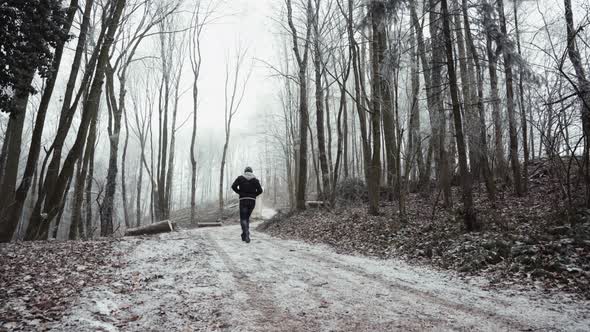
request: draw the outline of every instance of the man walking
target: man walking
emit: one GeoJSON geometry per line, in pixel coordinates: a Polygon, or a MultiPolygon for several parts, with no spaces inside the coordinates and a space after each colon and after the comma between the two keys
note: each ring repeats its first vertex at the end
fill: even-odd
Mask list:
{"type": "Polygon", "coordinates": [[[243,241],[250,244],[249,227],[249,219],[251,214],[255,207],[256,199],[263,191],[259,181],[253,173],[252,167],[246,167],[243,175],[238,176],[231,187],[233,191],[239,195],[239,202],[240,222],[242,230],[241,236],[243,241]]]}

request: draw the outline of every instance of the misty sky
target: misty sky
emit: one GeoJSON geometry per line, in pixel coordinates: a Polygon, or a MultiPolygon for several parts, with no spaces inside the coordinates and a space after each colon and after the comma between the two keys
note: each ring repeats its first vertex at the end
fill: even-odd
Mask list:
{"type": "MultiPolygon", "coordinates": [[[[271,71],[263,64],[253,59],[257,58],[272,61],[271,57],[276,56],[275,48],[276,40],[273,36],[272,29],[276,30],[270,17],[272,13],[276,0],[229,0],[220,10],[223,16],[218,22],[209,26],[203,36],[203,68],[201,84],[202,96],[200,117],[203,127],[223,130],[224,84],[225,62],[227,52],[233,52],[239,43],[246,46],[249,51],[248,55],[251,59],[248,64],[253,63],[254,67],[237,122],[236,127],[246,127],[244,122],[255,117],[257,110],[263,107],[269,98],[275,98],[272,87],[277,85],[277,81],[269,77],[271,71]]],[[[191,75],[190,71],[186,71],[188,75],[191,75]]]]}

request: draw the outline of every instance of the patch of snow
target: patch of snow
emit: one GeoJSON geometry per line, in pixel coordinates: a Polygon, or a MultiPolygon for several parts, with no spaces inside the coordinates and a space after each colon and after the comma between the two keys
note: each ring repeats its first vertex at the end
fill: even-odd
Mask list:
{"type": "Polygon", "coordinates": [[[277,211],[275,209],[263,207],[261,214],[262,219],[266,220],[270,219],[277,214],[277,211]]]}

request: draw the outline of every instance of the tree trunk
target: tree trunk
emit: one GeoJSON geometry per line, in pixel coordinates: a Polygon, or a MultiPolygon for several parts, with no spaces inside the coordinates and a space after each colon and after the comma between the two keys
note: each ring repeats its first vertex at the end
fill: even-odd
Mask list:
{"type": "Polygon", "coordinates": [[[443,16],[443,32],[446,48],[446,54],[450,88],[453,110],[453,116],[455,127],[461,177],[462,196],[464,212],[463,218],[466,230],[470,232],[478,229],[473,203],[471,183],[471,180],[467,164],[467,155],[463,133],[461,111],[458,95],[457,80],[454,64],[451,32],[449,23],[450,19],[448,9],[447,0],[441,0],[441,4],[443,16]]]}
{"type": "MultiPolygon", "coordinates": [[[[391,200],[397,187],[396,182],[397,174],[400,170],[396,169],[396,154],[397,146],[396,141],[395,118],[393,106],[391,100],[390,82],[387,78],[383,77],[378,79],[379,89],[379,96],[374,96],[382,102],[382,117],[384,145],[385,151],[386,171],[387,187],[389,192],[388,199],[391,200]]],[[[384,48],[385,46],[386,40],[378,40],[380,47],[382,42],[384,48]]],[[[384,34],[378,34],[379,37],[384,37],[384,34]]],[[[383,73],[377,75],[382,76],[387,75],[383,73]]],[[[375,76],[373,80],[377,79],[375,76]]],[[[388,70],[387,74],[390,74],[388,70]]]]}
{"type": "Polygon", "coordinates": [[[224,186],[223,187],[224,181],[224,173],[226,161],[228,145],[229,145],[229,133],[230,132],[226,131],[225,139],[225,143],[224,143],[222,155],[220,168],[219,185],[218,197],[219,201],[219,217],[222,218],[223,216],[224,200],[223,196],[224,186]]]}
{"type": "MultiPolygon", "coordinates": [[[[512,70],[512,50],[507,47],[503,47],[504,67],[506,82],[507,108],[509,127],[510,149],[510,158],[512,169],[515,192],[519,196],[523,195],[521,173],[520,168],[520,164],[518,156],[518,141],[515,116],[514,103],[513,81],[512,70]]],[[[508,40],[504,11],[503,0],[497,0],[501,34],[502,33],[504,40],[508,40]]]]}
{"type": "MultiPolygon", "coordinates": [[[[495,170],[496,176],[502,179],[506,179],[506,162],[504,153],[503,132],[500,104],[500,99],[498,89],[497,64],[498,57],[502,49],[501,45],[496,42],[497,46],[495,50],[491,47],[494,39],[491,33],[491,29],[486,29],[486,47],[488,58],[488,68],[490,79],[490,95],[492,106],[492,115],[494,127],[494,148],[495,170]]],[[[484,12],[483,22],[484,26],[491,26],[492,24],[489,13],[484,12]]]]}
{"type": "Polygon", "coordinates": [[[316,4],[317,8],[314,17],[314,58],[315,86],[316,119],[317,141],[318,146],[319,162],[321,170],[322,185],[322,189],[318,190],[321,195],[321,200],[326,200],[330,195],[329,191],[331,190],[330,179],[330,173],[328,165],[324,128],[325,124],[324,115],[324,100],[322,84],[322,68],[321,59],[322,55],[320,47],[319,15],[320,5],[320,1],[316,0],[316,4]]]}
{"type": "MultiPolygon", "coordinates": [[[[528,127],[524,102],[523,75],[524,77],[523,65],[518,64],[519,69],[518,88],[520,112],[520,118],[523,141],[524,164],[522,174],[522,189],[525,194],[528,190],[528,172],[529,156],[528,133],[528,127]]],[[[518,54],[522,57],[520,38],[520,34],[518,22],[518,12],[517,10],[518,4],[515,0],[513,3],[515,27],[516,38],[518,54]]]]}
{"type": "Polygon", "coordinates": [[[126,228],[131,228],[131,220],[129,214],[129,210],[127,194],[127,189],[126,185],[127,181],[126,174],[126,163],[128,146],[129,138],[129,129],[130,131],[128,120],[127,111],[126,108],[123,112],[125,123],[125,137],[122,156],[121,159],[121,192],[123,207],[124,216],[124,220],[126,228]]]}
{"type": "Polygon", "coordinates": [[[307,67],[311,29],[312,11],[311,0],[307,1],[306,15],[307,23],[307,30],[303,48],[303,55],[301,55],[299,48],[299,38],[293,19],[293,13],[291,0],[287,0],[287,15],[289,26],[291,30],[293,43],[293,48],[299,68],[298,74],[299,82],[299,147],[297,183],[296,198],[296,209],[301,211],[305,209],[305,203],[307,179],[307,159],[308,155],[307,150],[307,129],[309,121],[307,94],[307,67]]]}
{"type": "Polygon", "coordinates": [[[590,83],[587,78],[582,63],[582,59],[576,45],[576,37],[577,31],[574,27],[571,0],[564,0],[565,13],[565,17],[567,28],[568,42],[567,49],[569,58],[574,68],[578,82],[577,92],[582,105],[581,112],[584,141],[583,163],[584,169],[583,171],[586,185],[586,206],[590,208],[590,83]]]}
{"type": "MultiPolygon", "coordinates": [[[[337,117],[337,152],[336,159],[334,167],[332,183],[331,204],[332,208],[335,206],[336,196],[337,190],[336,189],[338,181],[340,165],[343,153],[345,153],[346,146],[345,142],[347,138],[346,135],[343,135],[342,126],[342,115],[346,113],[347,104],[346,95],[346,83],[349,77],[351,64],[350,63],[350,58],[348,59],[346,69],[344,70],[343,79],[340,88],[340,102],[339,109],[337,117]]],[[[344,169],[346,173],[348,165],[345,158],[344,169]]]]}
{"type": "Polygon", "coordinates": [[[434,111],[431,119],[433,130],[433,137],[436,142],[438,161],[438,177],[439,187],[443,195],[443,206],[449,209],[452,205],[451,180],[451,173],[448,154],[446,148],[445,140],[446,134],[446,113],[443,106],[444,98],[442,94],[443,90],[442,85],[442,75],[441,73],[442,65],[445,61],[444,45],[442,42],[442,32],[440,15],[436,9],[436,0],[429,0],[430,29],[432,50],[431,51],[432,56],[430,65],[431,69],[430,87],[432,95],[432,103],[434,107],[434,111]]]}
{"type": "MultiPolygon", "coordinates": [[[[460,74],[462,90],[464,111],[465,115],[465,128],[469,149],[469,162],[472,178],[475,182],[479,180],[480,168],[480,158],[478,158],[478,151],[481,145],[479,141],[480,139],[480,133],[478,132],[477,109],[473,106],[477,105],[474,101],[476,97],[472,89],[472,85],[474,86],[472,67],[467,56],[465,48],[465,39],[463,33],[461,22],[461,16],[457,13],[453,15],[454,19],[455,33],[457,37],[458,58],[460,67],[460,74]]],[[[458,0],[453,0],[453,7],[458,10],[458,0]]]]}
{"type": "Polygon", "coordinates": [[[411,98],[408,121],[408,156],[406,160],[405,170],[408,183],[415,180],[411,176],[416,161],[420,172],[420,177],[423,177],[423,163],[421,147],[420,126],[419,99],[420,80],[419,79],[419,63],[416,50],[416,39],[415,35],[417,27],[413,23],[410,35],[410,54],[412,61],[410,72],[411,86],[411,98]]]}
{"type": "Polygon", "coordinates": [[[383,3],[379,2],[371,2],[368,10],[371,21],[372,35],[371,45],[372,53],[371,63],[372,67],[371,98],[372,154],[370,165],[368,169],[368,188],[369,196],[369,214],[374,215],[379,215],[381,164],[381,113],[385,96],[381,93],[386,90],[387,81],[383,73],[384,54],[386,47],[386,34],[385,7],[383,3]]]}
{"type": "Polygon", "coordinates": [[[84,184],[84,180],[86,176],[88,163],[86,158],[78,159],[76,170],[74,186],[74,194],[72,198],[72,205],[70,223],[70,227],[68,235],[68,240],[74,240],[78,239],[83,232],[83,223],[81,222],[81,218],[84,184]]]}
{"type": "Polygon", "coordinates": [[[92,191],[94,178],[95,152],[95,146],[97,135],[96,129],[97,125],[97,117],[94,117],[91,124],[90,130],[88,136],[88,140],[84,158],[88,160],[88,171],[85,180],[85,214],[86,228],[85,239],[92,239],[94,231],[93,227],[92,196],[92,191]]]}
{"type": "Polygon", "coordinates": [[[170,45],[166,45],[165,38],[165,34],[161,34],[161,50],[162,72],[162,81],[163,89],[159,92],[163,95],[164,101],[159,103],[159,112],[160,116],[159,129],[158,165],[157,180],[157,209],[158,221],[164,220],[168,219],[166,196],[167,189],[166,178],[167,163],[168,149],[168,113],[170,93],[169,70],[167,55],[165,53],[165,48],[170,47],[170,45]]]}
{"type": "Polygon", "coordinates": [[[166,210],[168,214],[168,218],[170,217],[170,213],[172,198],[173,200],[172,194],[173,182],[174,178],[173,176],[174,172],[176,144],[176,128],[178,107],[179,95],[180,91],[179,90],[180,81],[182,73],[182,65],[181,65],[177,74],[175,85],[174,96],[174,103],[173,110],[171,127],[170,144],[170,148],[168,160],[168,168],[166,178],[166,200],[167,205],[166,210]]]}
{"type": "MultiPolygon", "coordinates": [[[[106,76],[107,78],[107,104],[110,115],[108,129],[110,150],[104,197],[100,208],[101,224],[101,237],[109,236],[113,235],[114,229],[113,221],[114,201],[116,190],[116,182],[118,170],[118,159],[119,141],[123,108],[122,104],[118,105],[115,94],[114,85],[114,73],[109,63],[106,76]]],[[[120,80],[119,102],[124,102],[125,94],[125,79],[120,80]]]]}
{"type": "MultiPolygon", "coordinates": [[[[367,126],[366,114],[367,110],[363,102],[363,98],[362,93],[365,89],[361,64],[362,60],[359,53],[358,44],[355,39],[354,21],[353,0],[348,1],[347,31],[349,43],[349,48],[352,60],[355,91],[355,97],[354,99],[358,116],[361,141],[360,154],[362,154],[362,164],[364,171],[364,178],[367,184],[369,183],[369,168],[371,160],[370,150],[367,126]]],[[[353,156],[356,161],[355,171],[360,177],[361,171],[359,154],[356,142],[356,135],[354,132],[352,136],[353,142],[353,156]]],[[[356,131],[356,125],[353,121],[353,131],[356,131]]]]}
{"type": "MultiPolygon", "coordinates": [[[[12,238],[15,229],[19,222],[22,205],[18,215],[14,219],[7,213],[14,202],[12,198],[15,192],[18,173],[21,150],[22,138],[22,134],[25,120],[29,94],[28,90],[23,90],[17,89],[13,103],[13,111],[11,112],[7,128],[7,135],[3,142],[5,154],[2,175],[0,179],[0,197],[3,197],[0,207],[0,242],[9,242],[12,238]]],[[[30,87],[34,73],[31,73],[23,78],[19,86],[30,87]]]]}
{"type": "MultiPolygon", "coordinates": [[[[432,62],[429,62],[426,57],[426,48],[423,33],[423,29],[419,21],[415,6],[415,0],[410,0],[410,12],[412,21],[416,34],[418,56],[422,64],[426,94],[427,106],[429,113],[432,132],[426,162],[424,166],[425,171],[423,176],[421,177],[420,186],[422,189],[426,189],[427,185],[430,181],[431,167],[432,158],[433,154],[432,151],[439,152],[438,136],[439,129],[436,121],[438,112],[432,84],[431,80],[433,71],[432,66],[432,62]]],[[[439,171],[441,162],[440,164],[438,152],[435,156],[435,162],[439,171]]]]}
{"type": "Polygon", "coordinates": [[[331,186],[330,185],[330,171],[328,165],[328,161],[326,149],[326,136],[324,130],[325,125],[324,114],[324,94],[322,84],[322,52],[320,48],[320,31],[319,26],[320,0],[316,0],[316,10],[313,21],[314,37],[313,45],[314,55],[313,57],[315,78],[315,94],[316,116],[316,127],[318,143],[318,154],[322,176],[322,188],[318,188],[321,200],[327,200],[330,195],[331,186]]]}
{"type": "Polygon", "coordinates": [[[483,86],[484,81],[478,53],[473,40],[469,20],[467,0],[462,0],[462,8],[465,33],[467,45],[467,49],[469,56],[473,61],[475,67],[477,84],[477,93],[476,97],[477,101],[479,132],[480,138],[479,140],[480,146],[476,147],[477,149],[480,165],[484,178],[488,195],[491,201],[495,201],[495,195],[496,189],[488,157],[487,130],[485,120],[485,110],[483,102],[484,97],[483,86]]]}
{"type": "Polygon", "coordinates": [[[175,223],[168,220],[164,220],[159,222],[148,225],[142,227],[134,228],[126,230],[125,235],[126,236],[151,235],[166,232],[170,232],[174,231],[176,227],[175,223]]]}

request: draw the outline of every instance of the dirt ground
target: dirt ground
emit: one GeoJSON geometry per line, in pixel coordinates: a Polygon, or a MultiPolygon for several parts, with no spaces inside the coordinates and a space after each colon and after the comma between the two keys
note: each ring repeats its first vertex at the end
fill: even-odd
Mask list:
{"type": "Polygon", "coordinates": [[[518,331],[586,331],[590,329],[590,307],[588,302],[562,294],[545,295],[534,292],[486,289],[484,280],[464,281],[449,273],[409,265],[397,260],[386,260],[338,254],[327,246],[280,239],[253,230],[251,244],[241,242],[239,226],[228,226],[208,229],[187,230],[146,238],[132,238],[113,244],[120,253],[114,278],[110,283],[84,289],[58,322],[45,326],[52,331],[397,331],[451,331],[458,330],[481,331],[513,330],[518,331]]]}

